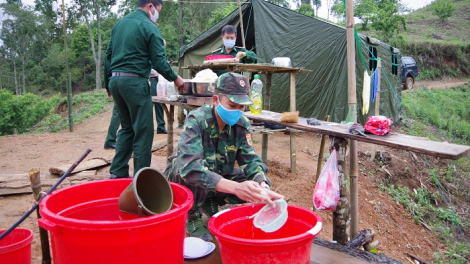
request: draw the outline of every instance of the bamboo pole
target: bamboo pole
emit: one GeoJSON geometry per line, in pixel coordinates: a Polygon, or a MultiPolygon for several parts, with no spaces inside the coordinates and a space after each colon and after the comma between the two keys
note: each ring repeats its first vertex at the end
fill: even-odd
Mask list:
{"type": "MultiPolygon", "coordinates": [[[[377,117],[380,113],[379,114],[380,106],[380,87],[381,69],[381,61],[379,57],[378,59],[378,70],[377,72],[378,76],[377,93],[375,99],[375,113],[374,113],[377,117]]],[[[371,153],[371,157],[369,159],[370,162],[374,161],[376,153],[377,146],[374,144],[372,147],[371,153]]]]}
{"type": "MultiPolygon", "coordinates": [[[[323,134],[322,136],[320,148],[319,155],[318,154],[317,171],[316,176],[315,183],[318,182],[318,179],[321,172],[322,166],[322,161],[324,153],[324,149],[325,143],[327,139],[327,135],[323,134]]],[[[330,117],[328,114],[324,120],[328,122],[330,117]]]]}
{"type": "Polygon", "coordinates": [[[246,48],[245,41],[244,29],[243,20],[243,16],[241,6],[240,0],[237,0],[238,4],[239,14],[239,20],[241,32],[242,38],[242,44],[243,48],[246,48]]]}
{"type": "Polygon", "coordinates": [[[348,241],[349,234],[348,225],[350,217],[350,214],[348,198],[349,194],[347,186],[346,163],[346,156],[348,141],[342,138],[330,137],[332,140],[332,144],[337,151],[339,177],[340,191],[340,199],[337,206],[335,211],[333,213],[333,240],[338,242],[340,244],[345,245],[348,241]]]}
{"type": "MultiPolygon", "coordinates": [[[[51,262],[51,258],[49,244],[49,240],[47,231],[41,227],[39,227],[39,231],[41,244],[42,256],[42,264],[50,264],[51,262]]],[[[32,169],[29,171],[28,178],[30,179],[32,191],[33,191],[33,197],[36,201],[40,199],[40,194],[42,190],[41,183],[40,174],[40,170],[38,169],[32,169]]],[[[39,211],[39,209],[36,210],[38,220],[40,218],[41,218],[39,211]]]]}
{"type": "Polygon", "coordinates": [[[68,112],[69,124],[69,128],[70,132],[73,132],[74,130],[74,124],[72,114],[72,108],[73,104],[72,99],[72,90],[71,77],[71,73],[69,73],[67,74],[68,78],[67,93],[68,97],[68,112]]]}
{"type": "MultiPolygon", "coordinates": [[[[291,173],[296,173],[296,136],[295,132],[291,130],[290,133],[290,147],[291,167],[291,173]]],[[[294,72],[290,72],[290,111],[295,113],[296,109],[296,89],[295,85],[296,81],[296,77],[294,72]]]]}
{"type": "MultiPolygon", "coordinates": [[[[353,0],[346,0],[347,33],[347,54],[348,76],[348,96],[349,114],[352,119],[348,120],[357,123],[357,104],[356,91],[355,52],[354,26],[353,5],[353,0]]],[[[358,203],[357,180],[358,176],[357,161],[357,140],[350,140],[350,198],[351,214],[350,235],[355,238],[358,234],[358,203]]]]}
{"type": "MultiPolygon", "coordinates": [[[[267,73],[266,76],[266,80],[263,98],[264,102],[263,103],[263,110],[270,110],[270,106],[271,88],[272,73],[267,73]]],[[[262,137],[262,158],[263,162],[267,162],[268,139],[268,134],[263,132],[262,137]]]]}

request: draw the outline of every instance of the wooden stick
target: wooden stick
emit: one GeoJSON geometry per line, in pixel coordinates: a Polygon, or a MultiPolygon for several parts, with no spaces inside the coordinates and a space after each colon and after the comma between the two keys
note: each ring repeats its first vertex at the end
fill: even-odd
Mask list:
{"type": "Polygon", "coordinates": [[[238,4],[239,14],[239,19],[241,31],[242,38],[242,42],[243,48],[246,48],[245,39],[244,31],[243,20],[243,15],[242,13],[240,0],[237,0],[238,4]]]}
{"type": "MultiPolygon", "coordinates": [[[[296,134],[294,131],[290,130],[290,147],[291,173],[296,173],[296,134]]],[[[296,110],[296,89],[295,85],[296,81],[296,76],[294,72],[290,73],[290,112],[295,112],[296,110]]]]}
{"type": "Polygon", "coordinates": [[[431,263],[420,258],[408,252],[405,252],[405,254],[406,254],[412,258],[418,261],[423,264],[431,264],[431,263]]]}
{"type": "MultiPolygon", "coordinates": [[[[42,254],[42,264],[49,264],[51,263],[51,259],[48,234],[46,230],[40,227],[39,226],[39,231],[41,244],[42,254]]],[[[33,193],[33,196],[36,201],[40,199],[40,192],[42,191],[40,175],[40,170],[35,168],[30,170],[28,176],[30,180],[33,193]]],[[[36,210],[38,220],[41,217],[39,213],[39,209],[36,210]]]]}
{"type": "MultiPolygon", "coordinates": [[[[378,84],[377,93],[375,99],[375,116],[378,116],[380,113],[379,108],[380,110],[380,86],[381,68],[381,61],[382,60],[378,59],[378,72],[377,70],[378,78],[378,84]]],[[[378,147],[374,144],[375,145],[372,145],[371,157],[369,158],[369,162],[370,162],[374,161],[376,153],[376,148],[378,147]]]]}
{"type": "MultiPolygon", "coordinates": [[[[317,172],[316,174],[315,185],[318,180],[319,176],[321,172],[322,166],[322,160],[324,153],[324,149],[325,143],[327,139],[327,135],[323,134],[321,140],[321,144],[319,153],[318,157],[317,168],[317,172]]],[[[328,114],[324,120],[328,122],[330,117],[328,114]]]]}

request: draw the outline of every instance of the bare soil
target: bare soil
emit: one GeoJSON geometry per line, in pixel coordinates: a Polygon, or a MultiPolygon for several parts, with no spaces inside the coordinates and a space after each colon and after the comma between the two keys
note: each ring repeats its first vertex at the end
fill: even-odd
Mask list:
{"type": "MultiPolygon", "coordinates": [[[[359,142],[359,229],[371,228],[376,231],[376,240],[380,240],[379,253],[408,263],[406,251],[428,261],[432,261],[432,254],[442,247],[438,239],[427,229],[415,223],[403,206],[392,200],[388,194],[378,190],[377,179],[390,178],[394,183],[412,187],[426,186],[429,181],[422,174],[423,165],[411,153],[378,146],[376,149],[389,152],[392,158],[390,162],[381,163],[379,168],[377,162],[368,162],[366,153],[372,149],[372,145],[359,142]]],[[[0,136],[0,174],[27,174],[30,168],[40,168],[42,173],[47,173],[51,166],[70,165],[89,147],[93,150],[88,158],[106,156],[113,153],[113,150],[104,150],[103,146],[112,111],[112,107],[108,110],[76,126],[73,133],[65,131],[49,134],[0,136]]],[[[290,204],[313,209],[312,201],[321,135],[301,132],[297,137],[297,174],[290,173],[289,144],[289,136],[280,131],[269,137],[268,162],[269,176],[278,192],[291,199],[290,204]]],[[[0,197],[0,229],[8,228],[14,223],[31,207],[33,200],[31,195],[12,195],[0,197]]],[[[32,246],[32,263],[40,263],[41,254],[36,215],[34,214],[19,226],[35,231],[32,246]]],[[[318,212],[323,220],[323,229],[319,237],[332,241],[332,213],[325,211],[318,212]]],[[[163,172],[166,165],[166,149],[162,149],[152,155],[152,166],[163,172]]],[[[256,153],[261,154],[261,134],[253,135],[256,153]]],[[[109,175],[109,166],[97,171],[101,175],[109,175]]],[[[155,134],[154,141],[166,140],[166,135],[155,134]]],[[[178,136],[176,135],[174,145],[176,149],[178,136]]],[[[444,161],[433,160],[432,163],[439,163],[444,161]]],[[[177,134],[181,131],[176,129],[177,134]]],[[[132,160],[130,164],[132,171],[132,160]]]]}
{"type": "Polygon", "coordinates": [[[469,82],[468,81],[467,79],[460,79],[456,78],[454,79],[445,80],[437,81],[417,81],[416,80],[414,89],[418,89],[422,87],[423,86],[427,88],[428,89],[444,89],[465,85],[469,82]]]}

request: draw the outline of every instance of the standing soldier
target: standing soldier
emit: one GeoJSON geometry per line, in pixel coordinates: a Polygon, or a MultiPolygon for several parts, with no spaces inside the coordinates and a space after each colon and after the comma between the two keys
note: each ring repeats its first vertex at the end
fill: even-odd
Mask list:
{"type": "Polygon", "coordinates": [[[284,197],[270,190],[271,183],[267,176],[267,167],[254,151],[253,143],[249,131],[249,120],[241,114],[245,107],[253,103],[247,95],[247,77],[234,73],[225,73],[217,79],[215,93],[212,97],[213,105],[205,105],[191,112],[186,119],[176,152],[171,156],[164,174],[170,181],[184,185],[191,190],[194,196],[194,206],[189,210],[186,231],[190,236],[199,237],[207,241],[213,240],[210,232],[202,223],[200,208],[210,217],[217,213],[219,205],[249,202],[266,202],[274,206],[273,199],[280,199],[284,197]],[[234,167],[236,161],[239,167],[234,167]]]}
{"type": "Polygon", "coordinates": [[[184,86],[184,81],[171,68],[167,61],[163,39],[158,28],[155,23],[162,8],[162,0],[139,0],[137,9],[124,17],[113,27],[109,44],[106,53],[106,57],[110,62],[110,69],[112,76],[109,81],[109,89],[115,102],[121,123],[116,148],[116,152],[110,168],[111,178],[120,178],[129,177],[129,159],[134,151],[134,174],[141,168],[150,166],[151,160],[151,150],[154,134],[152,104],[148,79],[152,67],[168,80],[174,82],[176,87],[184,86]]]}

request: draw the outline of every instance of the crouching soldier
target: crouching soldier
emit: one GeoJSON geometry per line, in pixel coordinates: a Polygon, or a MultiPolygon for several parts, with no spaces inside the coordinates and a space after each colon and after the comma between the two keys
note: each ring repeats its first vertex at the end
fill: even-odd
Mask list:
{"type": "Polygon", "coordinates": [[[201,210],[210,217],[218,212],[218,206],[229,204],[236,204],[248,202],[263,202],[274,205],[273,201],[284,197],[270,190],[271,183],[267,176],[267,168],[259,156],[255,153],[249,127],[249,120],[242,115],[246,105],[254,104],[247,95],[247,79],[242,75],[234,73],[224,73],[216,81],[215,93],[212,97],[213,105],[205,105],[191,112],[187,117],[179,141],[177,150],[169,159],[165,174],[169,181],[181,184],[190,189],[194,196],[194,206],[189,210],[186,231],[190,236],[202,238],[207,241],[212,241],[212,236],[201,220],[201,210]],[[236,162],[239,167],[234,167],[236,162]]]}

